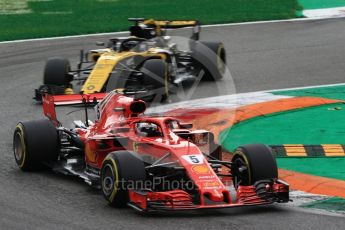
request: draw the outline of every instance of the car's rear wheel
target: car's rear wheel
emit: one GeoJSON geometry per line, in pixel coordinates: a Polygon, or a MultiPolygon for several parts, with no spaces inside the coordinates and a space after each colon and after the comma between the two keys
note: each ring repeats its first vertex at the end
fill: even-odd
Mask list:
{"type": "Polygon", "coordinates": [[[48,59],[45,66],[43,80],[43,84],[48,86],[51,94],[64,94],[66,89],[70,92],[71,86],[70,82],[74,79],[73,78],[69,73],[71,69],[69,60],[64,58],[60,58],[59,57],[55,58],[52,58],[48,59]]]}
{"type": "Polygon", "coordinates": [[[235,187],[238,187],[239,185],[246,186],[253,185],[258,181],[263,180],[274,179],[278,177],[278,173],[276,161],[273,156],[272,151],[268,146],[260,144],[254,144],[250,145],[246,145],[238,147],[235,151],[232,160],[232,166],[231,170],[233,177],[233,182],[235,187]]]}
{"type": "Polygon", "coordinates": [[[15,160],[21,170],[25,171],[31,171],[41,169],[44,163],[54,162],[57,160],[59,148],[58,133],[54,125],[49,120],[43,119],[45,120],[38,120],[34,121],[22,122],[18,123],[15,129],[13,139],[13,148],[15,160]]]}
{"type": "Polygon", "coordinates": [[[143,161],[137,157],[134,153],[127,151],[116,151],[108,154],[104,161],[102,165],[101,174],[101,184],[102,192],[105,198],[111,206],[118,207],[124,207],[128,202],[128,188],[137,189],[142,185],[146,178],[146,173],[143,161]]]}
{"type": "Polygon", "coordinates": [[[203,71],[202,80],[213,81],[219,80],[224,76],[226,69],[226,52],[223,43],[219,42],[202,42],[198,41],[194,43],[192,50],[192,56],[194,64],[196,70],[196,74],[199,74],[202,69],[203,71]]]}
{"type": "Polygon", "coordinates": [[[144,74],[144,78],[145,84],[154,86],[153,87],[152,93],[153,95],[155,100],[160,101],[164,101],[168,98],[169,94],[169,88],[168,71],[166,62],[160,59],[151,59],[146,61],[145,61],[141,69],[141,70],[144,74]]]}

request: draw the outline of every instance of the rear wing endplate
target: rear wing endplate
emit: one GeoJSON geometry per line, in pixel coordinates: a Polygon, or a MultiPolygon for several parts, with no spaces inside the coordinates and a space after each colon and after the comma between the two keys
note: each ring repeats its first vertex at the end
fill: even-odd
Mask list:
{"type": "Polygon", "coordinates": [[[96,103],[97,103],[103,99],[106,95],[106,93],[97,93],[93,94],[86,94],[82,95],[82,94],[60,95],[54,95],[44,94],[42,97],[43,111],[44,115],[48,118],[53,122],[55,126],[60,126],[61,123],[58,121],[56,113],[55,106],[70,105],[74,105],[83,104],[86,102],[91,104],[96,103]]]}

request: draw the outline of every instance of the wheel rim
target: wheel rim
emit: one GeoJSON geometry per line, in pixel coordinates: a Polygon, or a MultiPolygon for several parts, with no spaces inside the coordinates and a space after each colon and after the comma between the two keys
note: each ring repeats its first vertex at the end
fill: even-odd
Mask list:
{"type": "Polygon", "coordinates": [[[250,167],[246,164],[245,160],[240,157],[237,157],[233,162],[232,172],[233,178],[233,183],[236,189],[240,185],[248,185],[250,184],[248,171],[248,167],[250,167]]]}
{"type": "Polygon", "coordinates": [[[114,175],[112,167],[108,164],[104,166],[103,172],[102,183],[102,187],[103,193],[107,196],[111,195],[111,194],[114,189],[114,175]]]}
{"type": "Polygon", "coordinates": [[[16,161],[19,163],[21,162],[25,154],[25,147],[23,141],[23,139],[21,133],[17,132],[15,135],[14,140],[14,153],[16,161]]]}

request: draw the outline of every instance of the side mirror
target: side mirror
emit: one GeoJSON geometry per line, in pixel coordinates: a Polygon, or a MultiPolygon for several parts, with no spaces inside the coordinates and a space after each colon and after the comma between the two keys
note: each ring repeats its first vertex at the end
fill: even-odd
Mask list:
{"type": "Polygon", "coordinates": [[[166,42],[169,42],[171,39],[171,37],[169,36],[163,36],[163,40],[166,42]]]}
{"type": "Polygon", "coordinates": [[[96,46],[105,46],[105,43],[103,42],[97,41],[96,44],[96,46]]]}
{"type": "Polygon", "coordinates": [[[171,43],[173,44],[169,44],[168,47],[172,50],[177,50],[177,44],[175,43],[171,43]]]}
{"type": "Polygon", "coordinates": [[[125,127],[119,127],[115,129],[115,133],[127,133],[131,130],[129,128],[125,127]]]}

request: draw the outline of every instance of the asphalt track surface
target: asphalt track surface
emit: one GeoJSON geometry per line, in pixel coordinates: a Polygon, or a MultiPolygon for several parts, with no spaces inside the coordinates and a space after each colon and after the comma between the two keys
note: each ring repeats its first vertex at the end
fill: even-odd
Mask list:
{"type": "MultiPolygon", "coordinates": [[[[215,210],[210,210],[201,212],[165,213],[150,215],[139,214],[131,209],[115,209],[108,206],[99,191],[92,189],[78,179],[56,175],[49,172],[23,173],[17,167],[14,161],[12,150],[12,136],[14,127],[18,121],[41,118],[41,107],[32,102],[33,90],[41,81],[44,62],[50,56],[66,56],[76,63],[78,51],[82,48],[89,48],[96,40],[106,40],[109,36],[103,37],[90,37],[20,43],[0,44],[0,151],[0,229],[142,229],[287,229],[344,229],[345,223],[344,216],[331,215],[282,205],[276,205],[261,207],[215,210]]],[[[344,82],[345,34],[345,19],[331,19],[327,20],[271,23],[267,24],[241,25],[228,27],[212,27],[203,29],[202,40],[220,40],[225,43],[229,64],[237,92],[242,92],[344,82]]],[[[203,97],[216,95],[211,83],[201,85],[195,97],[203,97]]],[[[226,80],[221,85],[232,83],[226,80]]],[[[68,116],[62,120],[68,120],[68,116]]]]}

